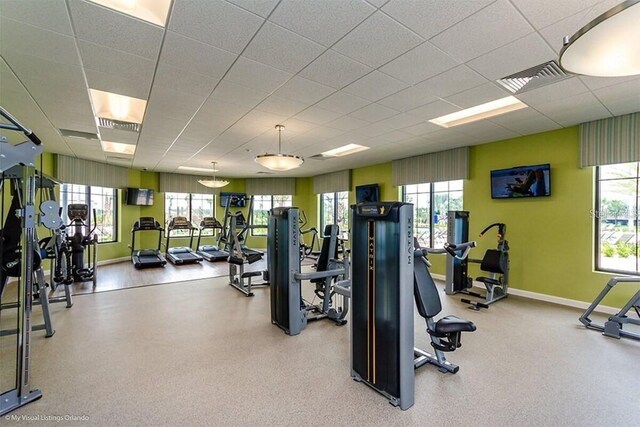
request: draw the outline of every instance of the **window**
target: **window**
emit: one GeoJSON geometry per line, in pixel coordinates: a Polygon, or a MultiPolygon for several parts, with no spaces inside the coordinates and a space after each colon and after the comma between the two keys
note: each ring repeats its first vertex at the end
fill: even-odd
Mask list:
{"type": "MultiPolygon", "coordinates": [[[[215,196],[212,194],[205,194],[173,193],[167,192],[165,195],[165,227],[168,225],[170,220],[177,216],[181,216],[185,217],[198,227],[204,217],[208,217],[215,216],[215,196]]],[[[172,232],[172,236],[189,236],[188,230],[176,230],[172,232]]],[[[202,236],[213,235],[213,230],[204,230],[202,236]]]]}
{"type": "Polygon", "coordinates": [[[339,227],[342,238],[347,238],[349,231],[349,210],[348,191],[343,191],[345,192],[325,193],[320,195],[320,220],[321,228],[320,232],[323,233],[326,225],[337,224],[339,227]]]}
{"type": "Polygon", "coordinates": [[[102,243],[117,242],[117,189],[103,187],[68,184],[63,184],[60,193],[61,205],[63,208],[63,219],[67,225],[70,221],[67,214],[67,206],[70,204],[87,204],[90,208],[86,224],[91,228],[95,227],[95,232],[98,237],[98,242],[102,243]],[[96,212],[96,224],[94,224],[93,212],[94,208],[96,212]]]}
{"type": "Polygon", "coordinates": [[[269,213],[270,209],[277,207],[292,207],[292,195],[255,195],[253,198],[253,210],[252,225],[261,227],[252,229],[250,233],[254,236],[267,236],[267,229],[269,213]]]}
{"type": "Polygon", "coordinates": [[[640,163],[630,163],[602,166],[598,167],[596,174],[597,185],[596,204],[594,212],[596,235],[596,246],[595,251],[596,269],[606,271],[634,274],[640,274],[638,259],[638,205],[640,174],[640,163]]]}
{"type": "Polygon", "coordinates": [[[414,234],[422,247],[441,248],[447,241],[447,215],[449,210],[461,210],[463,206],[463,180],[409,185],[403,186],[403,201],[414,204],[414,234]]]}

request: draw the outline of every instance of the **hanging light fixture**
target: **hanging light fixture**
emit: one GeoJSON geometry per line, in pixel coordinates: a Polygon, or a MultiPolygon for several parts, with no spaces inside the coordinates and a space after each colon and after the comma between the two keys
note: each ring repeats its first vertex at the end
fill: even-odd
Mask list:
{"type": "Polygon", "coordinates": [[[288,154],[282,154],[281,147],[281,132],[285,125],[276,125],[275,127],[278,131],[279,136],[278,137],[279,141],[278,154],[264,154],[256,156],[254,160],[261,165],[269,169],[277,171],[284,171],[296,168],[302,165],[305,160],[300,156],[288,154]]]}
{"type": "Polygon", "coordinates": [[[640,75],[640,50],[637,45],[640,38],[640,0],[627,0],[604,13],[596,18],[579,30],[571,37],[564,37],[564,45],[560,53],[560,65],[567,71],[577,74],[604,77],[615,77],[640,75]]]}
{"type": "Polygon", "coordinates": [[[212,162],[213,174],[213,179],[204,179],[198,180],[199,183],[207,187],[212,188],[220,188],[225,186],[229,184],[229,181],[224,180],[220,179],[217,179],[215,174],[217,171],[216,166],[217,162],[212,162]]]}

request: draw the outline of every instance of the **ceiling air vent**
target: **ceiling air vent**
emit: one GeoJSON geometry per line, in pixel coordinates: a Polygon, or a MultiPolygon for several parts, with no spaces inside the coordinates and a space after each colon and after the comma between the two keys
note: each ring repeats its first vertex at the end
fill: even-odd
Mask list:
{"type": "Polygon", "coordinates": [[[532,67],[528,69],[497,80],[498,83],[514,94],[520,93],[563,80],[572,76],[566,74],[554,59],[545,63],[532,67]]]}
{"type": "Polygon", "coordinates": [[[266,175],[273,175],[276,173],[264,171],[259,171],[255,174],[266,175]]]}
{"type": "Polygon", "coordinates": [[[326,160],[331,158],[335,158],[332,156],[325,156],[322,154],[318,154],[316,155],[315,155],[308,157],[309,159],[320,160],[326,160]]]}
{"type": "Polygon", "coordinates": [[[64,137],[75,138],[85,139],[90,140],[98,140],[98,138],[97,134],[93,133],[78,131],[66,129],[59,129],[60,134],[64,137]]]}
{"type": "Polygon", "coordinates": [[[107,156],[106,158],[107,162],[114,163],[131,163],[133,159],[132,158],[116,156],[107,156]]]}
{"type": "Polygon", "coordinates": [[[140,131],[140,124],[136,123],[98,117],[98,125],[101,127],[118,130],[128,131],[132,132],[136,132],[136,133],[140,131]]]}

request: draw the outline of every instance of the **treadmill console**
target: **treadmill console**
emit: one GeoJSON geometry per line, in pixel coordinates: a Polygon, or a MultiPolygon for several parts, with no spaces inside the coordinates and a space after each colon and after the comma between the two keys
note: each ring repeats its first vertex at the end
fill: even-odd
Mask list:
{"type": "Polygon", "coordinates": [[[178,229],[192,229],[194,228],[192,224],[186,217],[178,216],[172,219],[167,227],[171,230],[178,229]]]}
{"type": "Polygon", "coordinates": [[[216,218],[212,217],[204,217],[199,226],[203,229],[220,228],[221,230],[222,226],[220,223],[216,218]]]}
{"type": "Polygon", "coordinates": [[[139,230],[157,230],[161,228],[160,224],[156,221],[154,217],[140,217],[138,221],[134,224],[134,229],[139,230]]]}

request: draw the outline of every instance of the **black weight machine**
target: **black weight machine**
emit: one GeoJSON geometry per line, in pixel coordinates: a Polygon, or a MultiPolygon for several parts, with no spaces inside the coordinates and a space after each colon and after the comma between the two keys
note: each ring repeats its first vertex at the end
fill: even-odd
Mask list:
{"type": "Polygon", "coordinates": [[[589,317],[610,291],[619,284],[630,283],[638,285],[640,282],[640,277],[616,277],[609,280],[601,292],[583,314],[579,318],[580,322],[588,328],[600,331],[606,336],[619,339],[624,337],[633,339],[640,340],[640,332],[627,330],[623,329],[625,325],[631,325],[640,326],[640,290],[638,290],[618,313],[609,317],[603,325],[594,323],[589,317]],[[629,313],[633,310],[635,315],[629,313]]]}
{"type": "MultiPolygon", "coordinates": [[[[21,124],[0,106],[0,116],[5,119],[0,122],[0,129],[21,133],[29,139],[16,144],[10,143],[5,135],[0,133],[0,171],[4,175],[5,171],[15,166],[19,167],[21,171],[20,202],[12,214],[18,221],[13,225],[21,229],[18,238],[18,248],[11,248],[4,238],[0,239],[0,252],[2,256],[2,264],[3,278],[0,282],[0,306],[5,289],[7,269],[19,269],[17,288],[17,307],[14,318],[17,338],[14,342],[15,351],[3,348],[3,354],[15,354],[15,362],[12,367],[3,358],[3,371],[15,371],[14,381],[0,383],[0,417],[12,411],[42,397],[42,392],[36,389],[30,390],[30,375],[32,371],[31,363],[32,300],[34,285],[34,268],[38,265],[39,251],[36,233],[36,227],[39,221],[49,221],[48,217],[58,215],[60,212],[44,211],[41,216],[36,214],[35,197],[36,193],[35,158],[42,153],[41,141],[27,128],[21,124]],[[12,259],[15,253],[19,254],[17,259],[12,259]]],[[[4,309],[0,308],[2,317],[7,316],[4,309]]],[[[4,204],[4,196],[0,203],[4,204]]]]}
{"type": "Polygon", "coordinates": [[[138,221],[135,222],[132,228],[131,259],[135,268],[162,267],[166,266],[166,259],[161,255],[162,234],[164,230],[160,223],[152,217],[140,217],[138,221]],[[135,249],[135,234],[144,231],[154,231],[158,232],[158,241],[156,249],[135,249]]]}
{"type": "Polygon", "coordinates": [[[202,233],[207,230],[212,230],[213,234],[212,237],[217,239],[216,233],[221,234],[223,228],[219,221],[214,217],[204,217],[201,222],[199,228],[198,237],[196,245],[197,249],[197,254],[201,256],[206,260],[211,262],[227,260],[229,256],[228,252],[220,249],[218,245],[201,245],[202,233]]]}
{"type": "Polygon", "coordinates": [[[308,220],[304,211],[300,210],[300,239],[301,260],[308,258],[316,261],[320,252],[318,234],[318,229],[314,227],[304,228],[308,225],[308,220]],[[305,240],[307,235],[311,236],[310,243],[305,240]]]}
{"type": "Polygon", "coordinates": [[[316,272],[301,273],[299,213],[299,209],[294,207],[276,207],[270,211],[268,230],[268,273],[271,289],[270,299],[271,307],[271,322],[281,328],[289,335],[297,335],[304,329],[309,321],[324,319],[332,320],[338,325],[345,325],[349,307],[350,285],[348,257],[337,259],[338,225],[328,226],[319,257],[316,272]],[[320,304],[307,303],[302,297],[301,280],[310,280],[315,286],[314,295],[321,300],[320,304]]]}
{"type": "Polygon", "coordinates": [[[67,230],[71,230],[72,234],[67,234],[68,245],[71,250],[72,273],[74,282],[81,282],[92,281],[93,287],[95,287],[97,282],[97,249],[98,237],[95,233],[97,226],[97,218],[95,209],[92,209],[93,225],[87,224],[89,212],[89,206],[86,204],[69,204],[67,207],[67,216],[70,222],[67,226],[67,230]]]}
{"type": "Polygon", "coordinates": [[[461,333],[474,331],[477,327],[471,322],[451,315],[434,320],[442,309],[438,291],[428,269],[429,264],[425,256],[429,253],[445,253],[460,258],[465,257],[476,242],[467,242],[457,245],[447,244],[445,249],[424,249],[415,247],[413,236],[413,205],[399,202],[381,202],[377,203],[364,203],[352,206],[351,236],[352,252],[352,274],[351,297],[353,301],[351,328],[351,375],[354,380],[365,383],[386,397],[392,405],[407,409],[414,404],[415,370],[427,364],[433,364],[442,372],[456,373],[459,368],[446,360],[444,353],[454,351],[461,346],[461,333]],[[414,300],[419,313],[425,320],[434,355],[414,347],[414,300]]]}
{"type": "MultiPolygon", "coordinates": [[[[445,291],[447,295],[462,293],[480,299],[480,301],[464,298],[460,301],[470,305],[469,309],[478,310],[482,308],[487,308],[492,304],[507,297],[509,284],[509,242],[505,239],[506,233],[506,223],[493,223],[484,228],[479,236],[483,237],[488,231],[494,228],[498,228],[498,240],[496,249],[488,249],[481,260],[465,258],[447,257],[446,266],[445,291]],[[468,276],[468,263],[480,264],[480,269],[489,275],[478,277],[474,280],[482,283],[486,289],[485,295],[472,291],[473,279],[468,276]]],[[[455,244],[466,242],[469,238],[469,211],[448,211],[448,242],[455,244]]]]}
{"type": "Polygon", "coordinates": [[[198,263],[204,259],[192,249],[194,232],[196,228],[186,217],[178,216],[170,220],[169,224],[167,225],[166,238],[166,250],[165,257],[175,265],[181,265],[183,264],[198,263]],[[172,248],[170,246],[171,232],[175,230],[188,230],[189,246],[176,247],[172,248]]]}
{"type": "MultiPolygon", "coordinates": [[[[231,253],[233,245],[239,244],[244,255],[253,257],[258,256],[263,257],[264,252],[246,247],[246,238],[247,234],[250,229],[262,227],[263,226],[255,226],[249,223],[241,211],[237,211],[234,213],[230,212],[230,202],[225,205],[224,221],[222,225],[222,229],[218,236],[217,244],[219,249],[231,253]]],[[[252,195],[249,200],[248,215],[249,219],[252,219],[254,197],[252,195]]]]}

